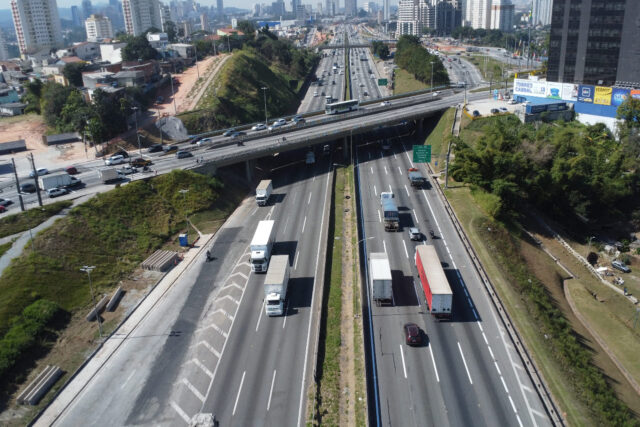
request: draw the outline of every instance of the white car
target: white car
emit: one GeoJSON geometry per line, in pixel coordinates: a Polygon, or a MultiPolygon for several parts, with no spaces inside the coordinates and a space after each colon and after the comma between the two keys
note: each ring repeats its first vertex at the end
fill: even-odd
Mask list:
{"type": "Polygon", "coordinates": [[[261,124],[257,124],[252,127],[251,130],[256,131],[264,130],[268,128],[267,127],[265,124],[259,123],[261,124]]]}
{"type": "Polygon", "coordinates": [[[105,164],[109,166],[124,163],[124,156],[122,155],[114,155],[105,161],[105,164]]]}
{"type": "Polygon", "coordinates": [[[380,106],[387,106],[391,105],[391,102],[389,101],[384,101],[380,103],[380,106]]]}
{"type": "Polygon", "coordinates": [[[47,189],[47,193],[48,197],[53,198],[67,194],[67,190],[63,188],[59,188],[55,187],[57,188],[52,188],[48,190],[47,189]]]}
{"type": "Polygon", "coordinates": [[[516,100],[512,98],[512,100],[511,98],[508,102],[508,104],[512,105],[517,104],[517,101],[516,100]]]}

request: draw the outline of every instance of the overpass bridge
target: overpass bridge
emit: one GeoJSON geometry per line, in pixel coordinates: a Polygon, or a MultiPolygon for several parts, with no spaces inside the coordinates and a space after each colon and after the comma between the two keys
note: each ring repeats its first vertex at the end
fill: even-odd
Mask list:
{"type": "Polygon", "coordinates": [[[350,43],[347,45],[343,44],[337,45],[325,45],[317,46],[318,51],[319,50],[335,49],[354,48],[370,48],[372,44],[368,43],[350,43]]]}
{"type": "MultiPolygon", "coordinates": [[[[383,106],[377,103],[367,106],[355,112],[334,116],[321,116],[316,120],[310,120],[307,125],[300,127],[287,127],[278,133],[258,132],[239,141],[221,137],[217,138],[205,150],[199,149],[194,153],[204,163],[212,164],[216,168],[246,162],[247,179],[252,180],[253,160],[291,150],[311,147],[315,145],[339,142],[343,143],[345,156],[349,156],[349,141],[351,137],[405,121],[415,121],[420,130],[425,118],[432,117],[453,106],[463,102],[464,94],[452,92],[449,96],[434,96],[430,94],[395,100],[394,104],[383,106]]],[[[469,100],[488,98],[488,93],[473,93],[466,96],[469,100]]],[[[202,164],[189,166],[188,168],[199,168],[202,164]]]]}

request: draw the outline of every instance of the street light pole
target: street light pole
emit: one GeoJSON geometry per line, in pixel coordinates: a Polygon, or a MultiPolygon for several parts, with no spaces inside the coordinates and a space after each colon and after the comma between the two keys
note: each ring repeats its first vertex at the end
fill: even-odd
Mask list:
{"type": "MultiPolygon", "coordinates": [[[[93,269],[95,269],[95,266],[87,266],[85,265],[79,270],[85,272],[88,274],[89,283],[92,299],[94,307],[95,310],[97,306],[91,280],[91,275],[90,275],[93,269]]],[[[96,318],[98,323],[99,329],[99,333],[101,339],[103,335],[101,320],[99,313],[98,313],[96,309],[96,318]]]]}
{"type": "Polygon", "coordinates": [[[264,105],[265,117],[265,125],[268,125],[267,109],[266,102],[266,90],[269,88],[265,86],[260,88],[263,90],[264,105]]]}
{"type": "Polygon", "coordinates": [[[431,86],[430,91],[433,92],[433,68],[434,62],[432,61],[430,62],[431,66],[431,86]]]}
{"type": "Polygon", "coordinates": [[[137,115],[138,107],[133,106],[135,107],[131,108],[134,110],[134,115],[136,130],[136,135],[139,148],[139,153],[140,157],[142,157],[141,150],[141,144],[139,136],[138,126],[137,115]]]}

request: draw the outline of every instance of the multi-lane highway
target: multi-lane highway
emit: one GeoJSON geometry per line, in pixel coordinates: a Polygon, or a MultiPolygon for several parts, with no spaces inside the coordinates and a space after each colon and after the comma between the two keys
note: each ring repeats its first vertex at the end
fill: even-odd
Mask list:
{"type": "Polygon", "coordinates": [[[379,395],[378,401],[373,404],[383,425],[450,425],[454,426],[533,425],[548,425],[549,421],[538,397],[492,306],[447,214],[433,189],[413,189],[408,181],[407,169],[413,166],[411,154],[412,136],[394,140],[389,151],[382,150],[380,144],[371,141],[355,149],[359,210],[365,257],[372,252],[386,252],[389,257],[393,280],[394,304],[381,307],[371,303],[366,308],[371,316],[370,333],[375,345],[374,357],[379,395]],[[414,261],[416,244],[434,245],[454,293],[452,321],[437,322],[428,314],[414,261]],[[400,232],[385,232],[381,218],[380,195],[381,191],[393,191],[400,215],[400,232]],[[418,323],[427,338],[425,345],[414,349],[405,344],[402,327],[409,322],[418,323]],[[425,237],[422,242],[411,241],[407,232],[411,226],[418,226],[425,237]],[[428,230],[434,230],[436,238],[429,238],[428,230]]]}

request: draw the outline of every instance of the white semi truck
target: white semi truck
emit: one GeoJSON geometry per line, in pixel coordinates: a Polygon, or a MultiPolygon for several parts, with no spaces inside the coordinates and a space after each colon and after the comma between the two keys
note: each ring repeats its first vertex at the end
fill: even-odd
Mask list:
{"type": "Polygon", "coordinates": [[[250,245],[251,255],[251,268],[253,272],[267,272],[273,244],[274,236],[273,228],[274,224],[274,220],[264,220],[259,222],[255,233],[250,245]]]}
{"type": "Polygon", "coordinates": [[[382,252],[380,253],[371,253],[369,257],[369,265],[370,285],[373,300],[379,305],[382,303],[389,303],[393,301],[392,278],[389,261],[386,253],[382,252]]]}
{"type": "Polygon", "coordinates": [[[265,311],[268,316],[280,316],[285,314],[285,304],[287,293],[289,278],[289,255],[274,255],[271,259],[264,284],[265,304],[265,311]]]}
{"type": "Polygon", "coordinates": [[[419,245],[416,247],[415,262],[419,275],[420,281],[424,291],[429,311],[435,318],[450,318],[452,315],[452,291],[449,284],[434,246],[430,245],[419,245]]]}
{"type": "Polygon", "coordinates": [[[259,184],[256,189],[256,201],[259,206],[263,206],[267,205],[273,189],[272,182],[271,180],[261,180],[259,184]]]}

